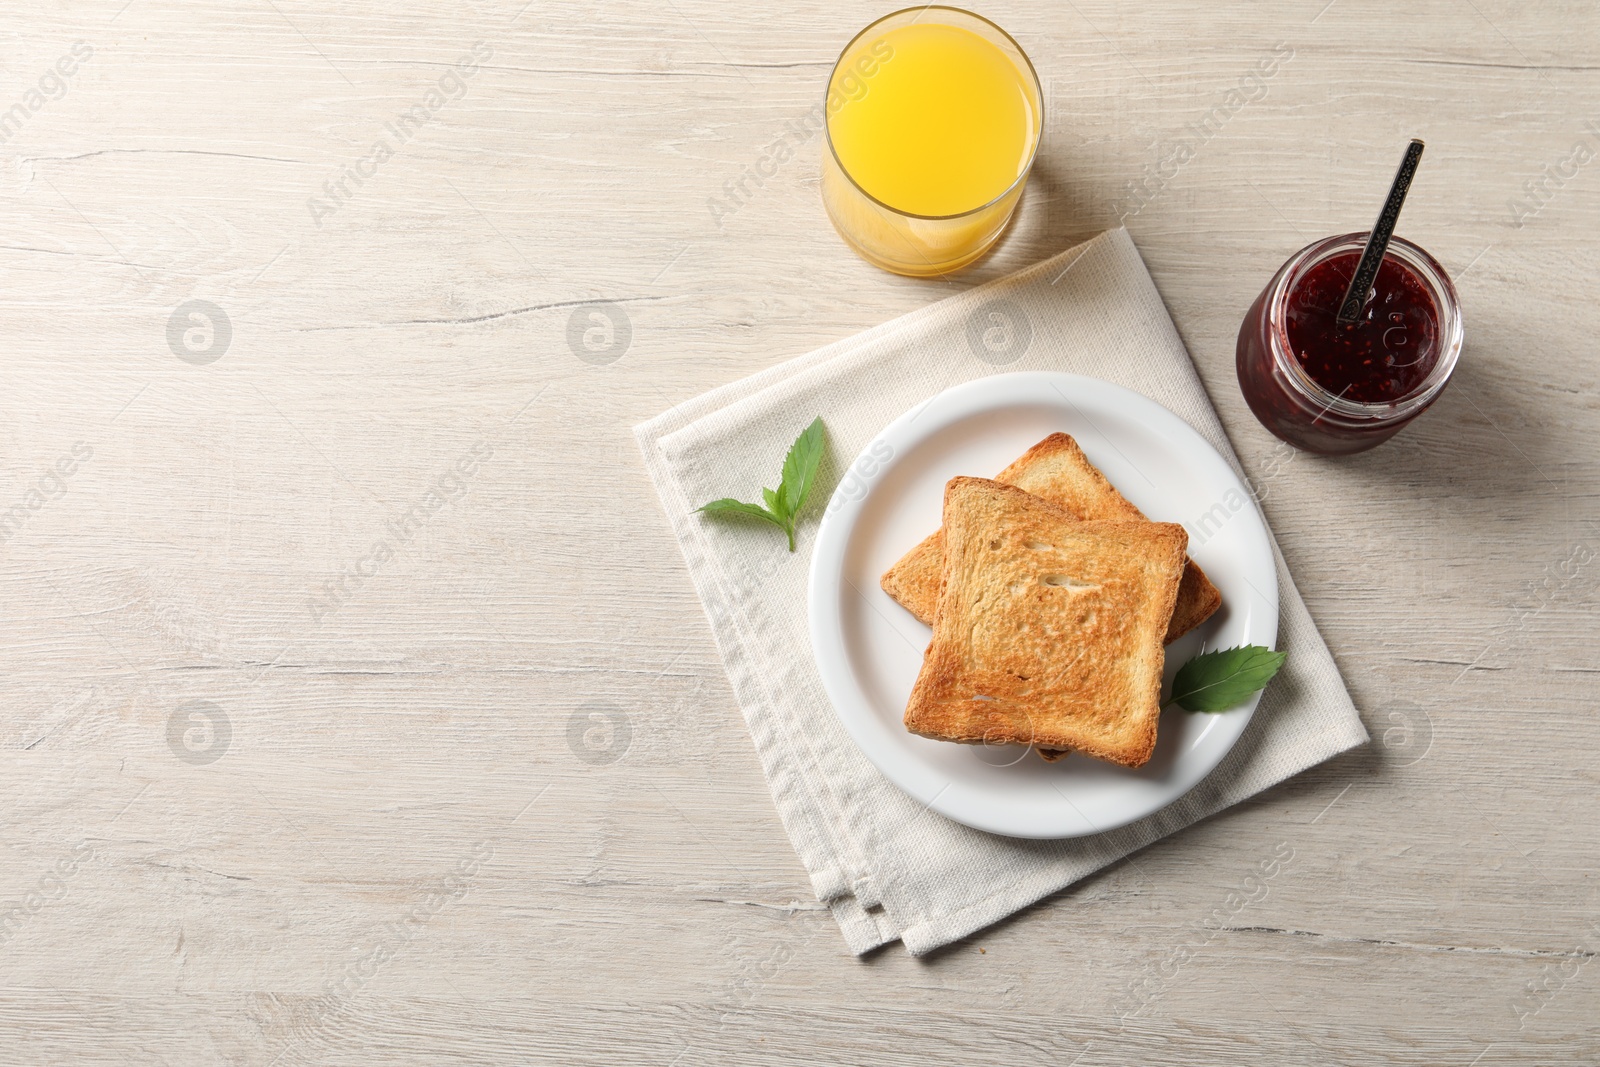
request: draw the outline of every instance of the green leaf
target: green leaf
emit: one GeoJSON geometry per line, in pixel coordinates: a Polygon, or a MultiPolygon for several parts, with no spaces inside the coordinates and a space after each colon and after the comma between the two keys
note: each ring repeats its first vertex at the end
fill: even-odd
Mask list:
{"type": "Polygon", "coordinates": [[[824,429],[822,419],[818,416],[797,438],[785,458],[778,494],[784,505],[778,512],[791,518],[798,515],[808,495],[824,451],[824,429]]]}
{"type": "Polygon", "coordinates": [[[818,469],[824,449],[824,432],[822,419],[818,417],[800,434],[787,453],[778,490],[762,489],[765,507],[728,498],[713,501],[696,510],[707,514],[741,515],[759,519],[777,526],[787,534],[789,552],[795,551],[795,518],[805,502],[818,469]]]}
{"type": "Polygon", "coordinates": [[[781,519],[761,506],[743,502],[728,498],[723,498],[704,505],[696,511],[717,515],[741,515],[763,520],[787,531],[787,524],[781,519]]]}
{"type": "Polygon", "coordinates": [[[1265,687],[1278,672],[1286,658],[1286,653],[1276,652],[1261,646],[1249,645],[1200,655],[1186,662],[1176,674],[1169,703],[1176,703],[1190,712],[1218,712],[1237,706],[1265,687]]]}

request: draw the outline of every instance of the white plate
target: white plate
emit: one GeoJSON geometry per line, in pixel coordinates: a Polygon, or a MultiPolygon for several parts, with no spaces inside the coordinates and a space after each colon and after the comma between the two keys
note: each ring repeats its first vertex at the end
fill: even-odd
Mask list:
{"type": "Polygon", "coordinates": [[[1069,432],[1112,483],[1151,519],[1184,523],[1190,534],[1189,552],[1223,594],[1223,605],[1210,620],[1167,649],[1167,684],[1177,667],[1199,651],[1245,644],[1275,646],[1278,612],[1276,573],[1266,527],[1247,490],[1216,451],[1178,417],[1142,395],[1097,379],[1063,373],[1033,372],[991,376],[953,388],[896,419],[856,459],[835,491],[817,534],[809,585],[809,621],[814,654],[827,692],[848,731],[869,759],[899,788],[941,815],[982,830],[1024,838],[1076,837],[1110,830],[1155,812],[1183,795],[1216,767],[1248,725],[1257,701],[1220,714],[1192,714],[1173,707],[1162,715],[1155,753],[1147,765],[1132,771],[1077,754],[1051,765],[1019,745],[971,746],[928,740],[906,732],[901,717],[932,632],[882,592],[878,578],[903,554],[940,525],[944,485],[954,475],[992,476],[1052,431],[1069,432]]]}

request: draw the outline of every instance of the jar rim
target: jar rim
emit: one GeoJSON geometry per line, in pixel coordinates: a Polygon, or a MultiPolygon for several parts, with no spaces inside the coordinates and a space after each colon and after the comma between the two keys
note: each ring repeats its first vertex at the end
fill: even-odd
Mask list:
{"type": "Polygon", "coordinates": [[[1287,332],[1287,302],[1295,286],[1312,268],[1337,254],[1363,250],[1369,235],[1368,230],[1329,237],[1309,244],[1293,255],[1280,269],[1268,295],[1265,325],[1275,365],[1284,381],[1325,412],[1356,419],[1386,419],[1407,415],[1426,407],[1444,389],[1458,361],[1464,337],[1461,312],[1456,290],[1445,269],[1425,249],[1398,236],[1392,238],[1384,259],[1394,258],[1416,275],[1428,291],[1438,314],[1438,361],[1414,390],[1391,401],[1368,403],[1346,399],[1327,390],[1311,376],[1294,356],[1287,332]]]}

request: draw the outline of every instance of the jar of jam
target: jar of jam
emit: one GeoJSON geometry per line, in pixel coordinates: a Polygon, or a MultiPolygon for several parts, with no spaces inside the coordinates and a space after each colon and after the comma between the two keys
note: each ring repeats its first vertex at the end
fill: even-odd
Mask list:
{"type": "Polygon", "coordinates": [[[1392,238],[1366,304],[1354,324],[1338,323],[1337,313],[1367,241],[1367,233],[1353,233],[1319,240],[1296,253],[1282,266],[1251,307],[1240,328],[1236,352],[1238,377],[1243,394],[1258,420],[1277,437],[1304,450],[1326,454],[1348,454],[1372,448],[1393,436],[1437,399],[1454,370],[1463,341],[1462,317],[1455,289],[1441,265],[1423,249],[1398,237],[1392,238]]]}

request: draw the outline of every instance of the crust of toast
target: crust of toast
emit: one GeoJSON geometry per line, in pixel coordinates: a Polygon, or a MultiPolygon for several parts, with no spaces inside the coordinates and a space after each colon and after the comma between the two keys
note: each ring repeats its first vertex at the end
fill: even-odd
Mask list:
{"type": "Polygon", "coordinates": [[[1021,743],[1052,750],[1070,749],[1131,768],[1145,764],[1155,747],[1164,652],[1162,638],[1178,592],[1188,536],[1180,525],[1139,520],[1078,520],[1073,514],[1023,490],[991,480],[959,477],[948,482],[944,506],[946,574],[936,610],[933,637],[904,715],[906,729],[925,737],[964,743],[1021,743]]]}
{"type": "MultiPolygon", "coordinates": [[[[1072,437],[1062,432],[1046,437],[995,477],[996,481],[1018,487],[1039,496],[1083,520],[1145,521],[1145,515],[1124,498],[1086,457],[1072,437]]],[[[932,625],[943,574],[943,531],[936,531],[916,546],[882,576],[881,587],[922,622],[932,625]]],[[[1170,643],[1210,617],[1221,604],[1221,594],[1192,560],[1186,560],[1175,606],[1165,631],[1165,642],[1170,643]]]]}

